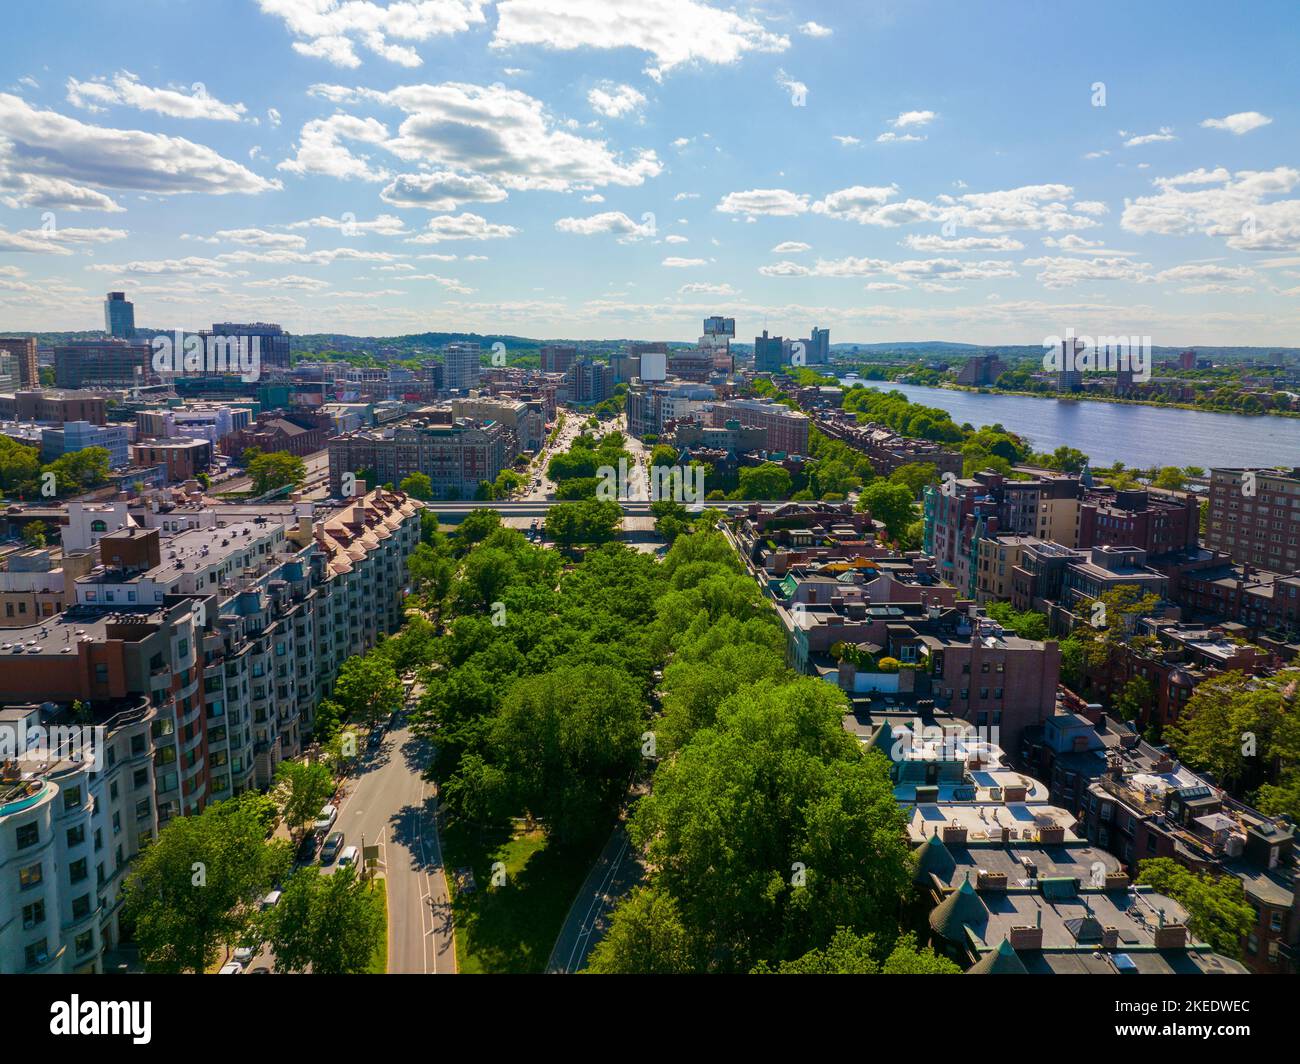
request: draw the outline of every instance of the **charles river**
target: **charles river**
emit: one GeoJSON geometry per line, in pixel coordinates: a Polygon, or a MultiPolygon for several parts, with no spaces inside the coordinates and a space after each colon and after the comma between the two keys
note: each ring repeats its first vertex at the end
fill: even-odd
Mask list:
{"type": "Polygon", "coordinates": [[[1105,466],[1117,461],[1138,469],[1154,466],[1247,467],[1300,467],[1300,419],[1269,416],[1248,416],[1115,403],[979,393],[882,381],[861,381],[849,375],[840,382],[846,387],[859,383],[885,391],[899,391],[912,402],[945,410],[958,425],[968,422],[976,428],[997,423],[1028,440],[1036,451],[1049,453],[1062,444],[1087,453],[1094,465],[1105,466]]]}

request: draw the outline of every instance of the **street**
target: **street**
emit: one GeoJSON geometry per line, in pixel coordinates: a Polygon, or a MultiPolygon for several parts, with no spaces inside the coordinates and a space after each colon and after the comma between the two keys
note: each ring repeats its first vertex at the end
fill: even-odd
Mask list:
{"type": "Polygon", "coordinates": [[[388,973],[393,974],[454,974],[456,970],[454,938],[440,845],[434,820],[435,786],[421,779],[421,770],[428,762],[428,749],[411,733],[403,712],[378,749],[363,755],[358,776],[349,780],[334,830],[343,831],[346,845],[379,846],[379,868],[386,876],[388,907],[388,973]]]}
{"type": "Polygon", "coordinates": [[[624,822],[620,821],[614,830],[579,891],[564,921],[546,968],[547,973],[574,974],[582,970],[592,950],[608,928],[609,914],[618,902],[640,881],[643,871],[638,854],[631,847],[624,822]]]}

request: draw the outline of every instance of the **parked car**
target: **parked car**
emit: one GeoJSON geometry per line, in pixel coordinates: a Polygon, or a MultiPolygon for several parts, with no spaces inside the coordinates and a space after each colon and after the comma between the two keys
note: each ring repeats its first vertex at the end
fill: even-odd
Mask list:
{"type": "Polygon", "coordinates": [[[246,946],[235,949],[232,960],[243,967],[250,963],[254,955],[254,951],[246,946]]]}
{"type": "Polygon", "coordinates": [[[359,858],[359,849],[354,845],[350,845],[341,853],[338,859],[338,863],[340,867],[351,865],[357,862],[359,858]]]}
{"type": "Polygon", "coordinates": [[[336,831],[330,834],[325,840],[320,853],[320,860],[322,864],[329,864],[335,859],[344,843],[344,833],[336,831]]]}
{"type": "Polygon", "coordinates": [[[243,970],[242,965],[232,962],[222,966],[217,974],[241,974],[243,970]]]}
{"type": "Polygon", "coordinates": [[[313,831],[319,834],[323,835],[331,829],[337,817],[337,808],[331,804],[326,804],[321,810],[317,820],[313,826],[313,831]]]}
{"type": "Polygon", "coordinates": [[[299,863],[310,863],[315,860],[320,842],[320,836],[313,830],[303,838],[299,848],[298,859],[299,863]]]}

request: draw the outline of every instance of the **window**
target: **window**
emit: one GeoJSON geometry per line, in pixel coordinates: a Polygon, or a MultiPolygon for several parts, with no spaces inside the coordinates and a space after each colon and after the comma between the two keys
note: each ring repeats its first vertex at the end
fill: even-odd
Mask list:
{"type": "Polygon", "coordinates": [[[82,957],[89,953],[93,950],[94,942],[94,932],[89,930],[77,936],[74,941],[75,949],[77,957],[82,957]]]}
{"type": "Polygon", "coordinates": [[[66,834],[67,842],[67,846],[70,848],[83,844],[85,840],[85,825],[79,825],[68,829],[66,834]]]}
{"type": "Polygon", "coordinates": [[[47,939],[42,939],[25,947],[25,962],[27,967],[33,967],[45,963],[48,958],[47,939]]]}
{"type": "Polygon", "coordinates": [[[36,901],[23,907],[22,913],[24,929],[32,929],[45,921],[45,908],[44,901],[36,901]]]}
{"type": "Polygon", "coordinates": [[[87,859],[83,857],[73,862],[69,866],[69,881],[74,884],[84,881],[88,875],[88,866],[87,859]]]}
{"type": "Polygon", "coordinates": [[[39,885],[43,880],[43,872],[42,865],[38,863],[26,867],[19,870],[20,889],[27,890],[39,885]]]}
{"type": "Polygon", "coordinates": [[[74,920],[78,920],[88,916],[91,910],[90,899],[90,894],[84,894],[73,900],[71,909],[74,920]]]}
{"type": "Polygon", "coordinates": [[[16,833],[16,848],[21,849],[36,845],[39,841],[39,828],[37,822],[32,822],[18,827],[16,833]]]}
{"type": "Polygon", "coordinates": [[[64,804],[64,810],[69,811],[80,806],[82,800],[80,787],[69,787],[63,792],[64,804]]]}

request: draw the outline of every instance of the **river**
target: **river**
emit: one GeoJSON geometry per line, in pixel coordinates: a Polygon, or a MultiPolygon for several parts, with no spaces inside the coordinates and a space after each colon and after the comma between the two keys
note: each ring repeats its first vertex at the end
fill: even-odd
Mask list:
{"type": "Polygon", "coordinates": [[[1127,404],[981,393],[878,381],[863,381],[849,375],[840,382],[847,387],[859,383],[886,391],[897,390],[913,402],[946,410],[958,425],[968,422],[977,428],[997,423],[1029,440],[1037,452],[1049,452],[1064,444],[1086,453],[1095,465],[1105,466],[1120,460],[1130,467],[1144,468],[1154,466],[1247,467],[1300,466],[1300,419],[1266,416],[1257,417],[1127,404]]]}

